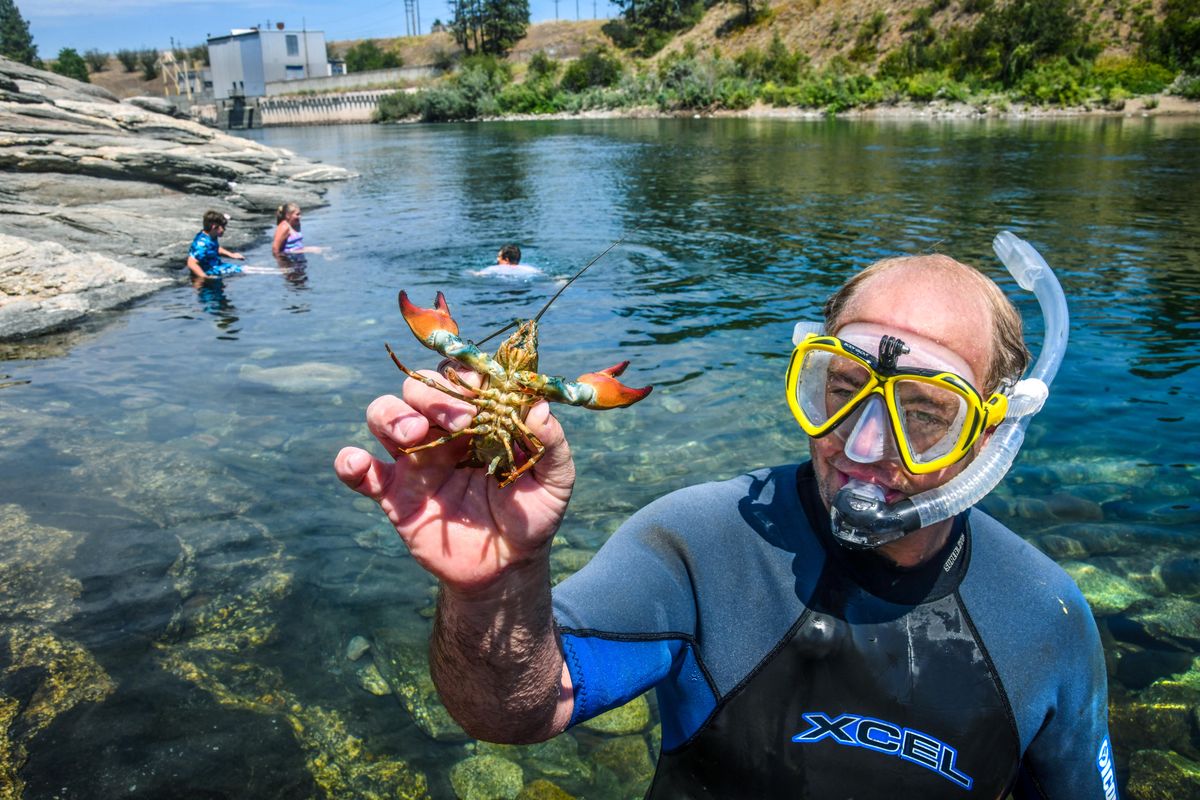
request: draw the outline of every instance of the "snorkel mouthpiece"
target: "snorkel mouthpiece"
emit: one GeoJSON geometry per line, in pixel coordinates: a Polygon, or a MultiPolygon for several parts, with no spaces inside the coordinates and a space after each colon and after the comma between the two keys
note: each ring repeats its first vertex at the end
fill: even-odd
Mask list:
{"type": "Polygon", "coordinates": [[[911,500],[905,499],[890,505],[886,503],[884,489],[874,484],[852,479],[837,494],[831,508],[832,531],[842,544],[853,549],[872,549],[896,540],[921,526],[911,500]]]}
{"type": "Polygon", "coordinates": [[[1009,398],[1007,414],[974,460],[959,474],[941,486],[889,505],[881,487],[851,479],[839,492],[832,503],[831,516],[833,534],[845,546],[856,549],[872,549],[896,540],[911,532],[948,519],[976,504],[994,488],[1009,470],[1023,442],[1025,431],[1034,415],[1042,408],[1065,351],[1069,333],[1069,317],[1064,293],[1052,270],[1032,246],[1009,232],[1003,231],[993,239],[993,249],[1020,286],[1035,293],[1042,313],[1045,329],[1041,352],[1028,377],[1015,385],[1009,398]]]}

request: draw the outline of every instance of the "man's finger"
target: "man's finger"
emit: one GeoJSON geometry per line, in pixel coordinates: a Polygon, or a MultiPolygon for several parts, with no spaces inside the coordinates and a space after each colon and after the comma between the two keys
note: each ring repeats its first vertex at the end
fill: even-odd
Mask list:
{"type": "Polygon", "coordinates": [[[335,458],[334,469],[340,480],[353,490],[378,502],[386,490],[391,477],[393,466],[373,458],[368,452],[356,447],[344,447],[335,458]]]}
{"type": "Polygon", "coordinates": [[[367,413],[368,428],[393,457],[399,456],[402,447],[411,447],[422,442],[429,432],[429,421],[426,417],[403,400],[392,395],[385,395],[376,399],[368,406],[367,413]]]}
{"type": "Polygon", "coordinates": [[[575,478],[575,470],[569,447],[560,423],[550,412],[548,403],[542,401],[532,407],[526,419],[526,424],[546,448],[546,452],[534,469],[539,484],[548,490],[569,493],[575,478]]]}
{"type": "Polygon", "coordinates": [[[430,423],[447,431],[457,431],[467,426],[476,414],[476,407],[454,396],[466,396],[467,392],[459,387],[451,385],[443,376],[435,372],[422,370],[419,374],[436,384],[445,387],[447,392],[411,377],[404,383],[402,392],[405,403],[426,417],[430,423]]]}

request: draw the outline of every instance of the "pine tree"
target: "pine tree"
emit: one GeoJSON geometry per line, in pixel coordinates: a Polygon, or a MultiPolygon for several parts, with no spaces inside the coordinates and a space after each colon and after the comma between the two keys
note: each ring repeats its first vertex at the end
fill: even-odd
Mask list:
{"type": "Polygon", "coordinates": [[[84,82],[90,82],[88,67],[82,56],[74,48],[64,47],[60,51],[52,69],[55,73],[84,82]]]}
{"type": "Polygon", "coordinates": [[[33,66],[38,62],[37,49],[33,42],[27,23],[21,15],[14,0],[0,0],[0,55],[25,64],[33,66]]]}

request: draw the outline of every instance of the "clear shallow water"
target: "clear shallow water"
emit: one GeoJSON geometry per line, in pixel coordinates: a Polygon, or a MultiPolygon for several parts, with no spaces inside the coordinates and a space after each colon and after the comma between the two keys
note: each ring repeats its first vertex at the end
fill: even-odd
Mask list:
{"type": "MultiPolygon", "coordinates": [[[[565,294],[543,320],[542,369],[569,376],[630,359],[629,384],[657,386],[647,401],[614,413],[560,410],[581,474],[555,562],[563,572],[583,561],[633,509],[678,486],[806,457],[806,446],[781,397],[792,322],[816,316],[826,295],[853,270],[883,255],[937,249],[983,267],[1017,298],[1037,353],[1041,331],[1035,302],[1017,291],[989,250],[993,234],[1004,227],[1035,243],[1059,273],[1072,311],[1072,343],[1047,410],[1037,418],[1016,469],[984,505],[1092,584],[1113,676],[1114,739],[1124,783],[1156,769],[1138,750],[1173,750],[1195,760],[1198,744],[1177,708],[1197,699],[1163,680],[1187,670],[1200,644],[1197,564],[1200,324],[1199,120],[869,123],[833,121],[639,120],[268,130],[259,139],[362,172],[362,178],[330,188],[330,208],[305,210],[305,241],[330,248],[299,272],[242,276],[204,294],[184,283],[74,333],[0,350],[0,542],[0,785],[23,786],[23,797],[358,797],[376,794],[452,797],[451,768],[470,754],[469,744],[426,735],[444,729],[417,676],[406,683],[412,708],[361,688],[368,663],[407,676],[428,626],[432,584],[389,537],[378,513],[338,484],[329,465],[342,444],[369,444],[362,413],[368,401],[402,383],[382,346],[387,340],[410,366],[432,366],[438,358],[413,341],[395,306],[399,288],[426,305],[442,289],[465,335],[481,335],[538,308],[564,278],[620,236],[642,226],[565,294]],[[511,240],[547,278],[507,283],[470,276],[511,240]],[[373,651],[353,662],[345,653],[355,635],[374,641],[373,651]]],[[[633,741],[582,731],[562,751],[503,754],[522,763],[527,781],[547,776],[582,798],[638,795],[649,759],[633,741]]],[[[248,259],[273,265],[266,238],[248,259]]]]}

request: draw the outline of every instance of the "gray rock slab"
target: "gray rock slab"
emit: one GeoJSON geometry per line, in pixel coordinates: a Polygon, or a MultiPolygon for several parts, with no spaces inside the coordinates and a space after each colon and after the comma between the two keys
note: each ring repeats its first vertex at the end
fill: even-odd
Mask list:
{"type": "Polygon", "coordinates": [[[26,338],[75,325],[97,311],[113,308],[162,287],[183,279],[188,247],[209,208],[232,215],[234,222],[221,241],[226,248],[239,249],[267,238],[274,223],[273,211],[283,202],[296,202],[307,209],[323,205],[324,183],[355,177],[353,172],[218,131],[184,118],[157,98],[136,98],[123,102],[105,90],[0,57],[0,236],[6,237],[0,249],[0,341],[26,338]]]}

